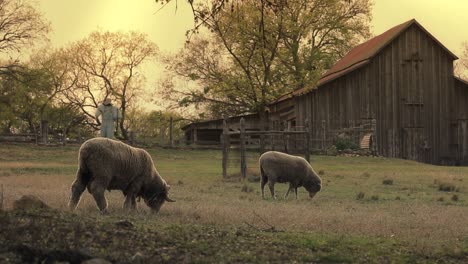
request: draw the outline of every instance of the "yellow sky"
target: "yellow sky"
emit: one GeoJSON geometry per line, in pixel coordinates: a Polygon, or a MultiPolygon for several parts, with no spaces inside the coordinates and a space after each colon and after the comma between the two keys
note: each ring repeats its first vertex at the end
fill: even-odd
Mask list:
{"type": "MultiPolygon", "coordinates": [[[[157,43],[162,51],[176,50],[182,47],[185,39],[184,32],[192,26],[192,20],[190,10],[184,0],[179,0],[177,12],[175,8],[175,2],[158,12],[160,5],[151,0],[40,0],[39,5],[46,18],[52,23],[53,32],[51,36],[52,44],[59,46],[78,40],[86,36],[91,32],[98,29],[107,30],[135,30],[147,33],[153,41],[157,43]]],[[[468,41],[468,0],[375,0],[372,25],[374,34],[379,34],[391,27],[410,19],[415,18],[430,32],[453,52],[460,56],[461,41],[468,41]]]]}

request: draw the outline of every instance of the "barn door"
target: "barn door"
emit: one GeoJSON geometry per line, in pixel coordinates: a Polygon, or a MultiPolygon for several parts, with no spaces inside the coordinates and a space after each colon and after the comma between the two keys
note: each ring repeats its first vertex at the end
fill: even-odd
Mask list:
{"type": "Polygon", "coordinates": [[[428,162],[427,159],[429,158],[427,153],[429,149],[427,143],[424,139],[424,133],[423,128],[403,128],[402,133],[402,158],[407,159],[414,160],[422,162],[428,162]]]}

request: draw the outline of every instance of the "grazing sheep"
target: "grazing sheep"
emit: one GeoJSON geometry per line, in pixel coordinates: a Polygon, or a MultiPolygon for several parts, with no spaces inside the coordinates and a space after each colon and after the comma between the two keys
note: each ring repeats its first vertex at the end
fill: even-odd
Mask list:
{"type": "Polygon", "coordinates": [[[72,211],[77,207],[81,196],[86,187],[95,199],[98,207],[103,213],[107,213],[107,202],[104,194],[105,190],[121,190],[126,197],[124,204],[124,208],[129,209],[136,209],[136,197],[142,197],[145,202],[154,212],[158,212],[162,205],[166,201],[175,202],[168,197],[168,192],[170,187],[159,174],[154,165],[151,157],[149,153],[142,149],[136,148],[115,140],[104,138],[95,138],[85,141],[79,151],[79,166],[75,180],[72,185],[71,190],[71,197],[69,203],[69,207],[72,211]]]}
{"type": "Polygon", "coordinates": [[[294,189],[297,198],[297,188],[303,186],[309,193],[310,198],[313,198],[317,192],[321,191],[321,180],[317,173],[313,170],[311,166],[304,158],[290,155],[284,153],[273,151],[269,151],[261,155],[259,162],[261,174],[261,186],[262,198],[264,198],[264,187],[267,182],[272,196],[275,200],[276,198],[274,187],[275,182],[284,183],[289,183],[289,188],[284,197],[286,199],[290,191],[294,189]]]}

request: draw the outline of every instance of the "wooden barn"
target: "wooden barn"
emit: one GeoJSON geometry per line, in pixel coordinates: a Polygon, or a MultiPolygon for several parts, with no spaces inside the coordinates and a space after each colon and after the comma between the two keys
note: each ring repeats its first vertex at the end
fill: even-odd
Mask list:
{"type": "MultiPolygon", "coordinates": [[[[216,145],[220,144],[220,140],[223,129],[223,123],[224,119],[214,119],[216,120],[211,120],[196,122],[194,122],[183,127],[182,128],[185,134],[185,140],[188,144],[209,145],[216,145]]],[[[246,125],[246,130],[250,131],[259,130],[260,126],[258,121],[259,119],[257,114],[249,114],[245,115],[237,116],[227,118],[226,120],[229,127],[230,131],[238,131],[240,128],[240,119],[244,118],[246,125]]]]}
{"type": "Polygon", "coordinates": [[[453,76],[453,61],[458,58],[414,19],[394,27],[385,32],[354,48],[321,77],[316,87],[307,87],[281,97],[270,106],[271,124],[288,122],[299,127],[303,126],[306,119],[312,124],[310,135],[312,139],[323,138],[323,128],[320,124],[325,124],[327,131],[362,126],[375,119],[375,128],[373,139],[379,155],[414,160],[433,164],[468,165],[468,83],[453,76]]]}

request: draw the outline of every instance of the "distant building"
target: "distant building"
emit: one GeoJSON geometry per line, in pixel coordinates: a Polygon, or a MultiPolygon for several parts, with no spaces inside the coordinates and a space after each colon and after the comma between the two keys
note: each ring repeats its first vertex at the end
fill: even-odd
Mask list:
{"type": "Polygon", "coordinates": [[[306,118],[311,125],[310,138],[321,138],[323,132],[322,125],[326,126],[327,130],[336,130],[368,124],[375,119],[376,128],[374,138],[378,154],[387,157],[409,159],[432,164],[468,165],[468,83],[454,76],[453,69],[453,61],[459,59],[417,22],[413,19],[397,26],[355,47],[322,76],[316,87],[306,87],[282,96],[270,105],[270,127],[274,128],[288,125],[299,127],[304,126],[306,118]]]}

